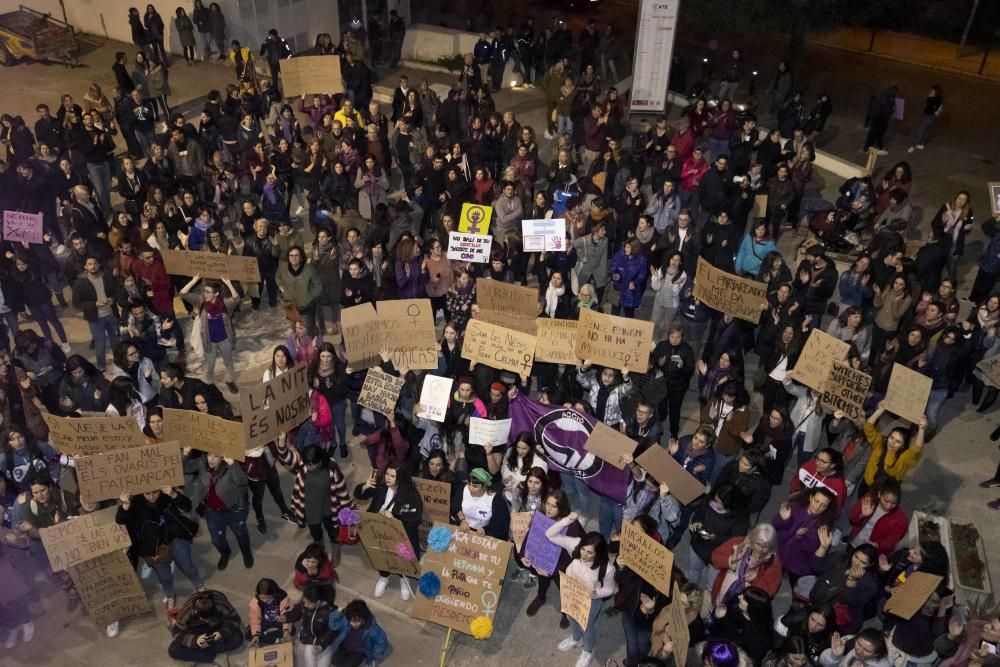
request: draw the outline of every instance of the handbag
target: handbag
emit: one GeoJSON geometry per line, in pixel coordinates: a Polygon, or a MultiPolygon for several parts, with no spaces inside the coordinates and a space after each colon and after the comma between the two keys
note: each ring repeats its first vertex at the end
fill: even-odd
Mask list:
{"type": "Polygon", "coordinates": [[[292,323],[301,321],[301,318],[299,310],[295,302],[288,300],[283,300],[282,305],[286,319],[292,323]]]}
{"type": "Polygon", "coordinates": [[[338,533],[337,540],[338,544],[351,545],[357,544],[360,540],[360,537],[357,525],[340,525],[338,533]]]}
{"type": "Polygon", "coordinates": [[[144,556],[144,561],[151,567],[161,564],[169,564],[172,560],[172,555],[169,546],[166,544],[158,544],[154,556],[144,556]]]}

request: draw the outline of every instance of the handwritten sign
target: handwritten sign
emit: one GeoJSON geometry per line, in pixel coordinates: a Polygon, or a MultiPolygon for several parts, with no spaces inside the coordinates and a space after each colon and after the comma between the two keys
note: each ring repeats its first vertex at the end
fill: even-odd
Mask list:
{"type": "Polygon", "coordinates": [[[180,441],[182,447],[188,447],[240,461],[245,460],[244,431],[243,424],[196,411],[163,408],[163,427],[165,439],[180,441]]]}
{"type": "Polygon", "coordinates": [[[53,572],[58,572],[102,555],[128,548],[132,544],[125,527],[113,522],[118,507],[110,507],[100,511],[80,516],[47,528],[38,529],[53,572]]]}
{"type": "MultiPolygon", "coordinates": [[[[525,558],[529,560],[535,569],[553,574],[558,570],[558,565],[562,551],[561,547],[553,543],[547,538],[545,532],[556,522],[540,512],[535,512],[527,535],[525,539],[523,552],[525,558]]],[[[559,534],[565,534],[564,530],[559,534]]]]}
{"type": "Polygon", "coordinates": [[[360,539],[372,563],[374,569],[411,577],[419,577],[419,566],[417,560],[407,560],[398,554],[397,545],[405,545],[408,549],[412,547],[401,521],[394,517],[388,517],[381,514],[366,512],[362,514],[362,519],[358,530],[360,539]]]}
{"type": "Polygon", "coordinates": [[[359,404],[383,415],[388,418],[392,417],[401,390],[404,384],[403,378],[389,374],[377,368],[373,368],[368,371],[358,400],[359,404]]]}
{"type": "Polygon", "coordinates": [[[487,322],[533,335],[536,333],[536,320],[539,309],[538,291],[533,288],[517,286],[495,280],[482,280],[477,283],[477,304],[479,308],[477,319],[487,322]]]}
{"type": "Polygon", "coordinates": [[[344,88],[342,78],[340,59],[333,56],[324,55],[320,56],[302,56],[281,60],[281,86],[283,94],[289,97],[297,97],[313,93],[333,94],[343,92],[344,88]]]}
{"type": "Polygon", "coordinates": [[[527,252],[538,252],[543,251],[562,252],[566,250],[566,227],[564,218],[554,218],[550,219],[544,219],[522,220],[522,228],[523,250],[527,252]]]}
{"type": "Polygon", "coordinates": [[[767,304],[767,284],[738,276],[718,269],[700,257],[697,263],[694,297],[714,309],[755,324],[759,322],[761,314],[767,304]]]}
{"type": "Polygon", "coordinates": [[[653,339],[653,323],[635,319],[609,315],[590,309],[581,309],[576,337],[574,355],[579,359],[587,360],[595,364],[617,369],[629,369],[639,372],[646,372],[653,339]]]}
{"type": "Polygon", "coordinates": [[[231,255],[221,253],[160,249],[167,272],[172,275],[187,276],[201,276],[202,278],[219,279],[225,278],[232,281],[239,281],[247,283],[259,283],[261,279],[257,259],[251,256],[231,255]]]}
{"type": "Polygon", "coordinates": [[[850,347],[848,343],[837,339],[819,329],[813,329],[810,334],[794,367],[794,380],[815,390],[822,393],[830,376],[834,361],[845,361],[850,347]]]}
{"type": "Polygon", "coordinates": [[[465,233],[469,233],[483,235],[489,235],[489,230],[490,222],[493,212],[492,206],[486,205],[487,206],[469,203],[463,203],[458,223],[458,231],[465,233]]]}
{"type": "Polygon", "coordinates": [[[674,649],[672,653],[676,667],[685,667],[688,652],[690,644],[690,631],[686,615],[685,605],[686,597],[681,593],[679,584],[674,582],[670,604],[663,608],[654,620],[651,635],[651,646],[650,655],[660,655],[667,641],[672,642],[674,649]]]}
{"type": "Polygon", "coordinates": [[[535,361],[572,365],[578,363],[575,353],[578,324],[575,320],[564,320],[541,317],[536,320],[536,338],[535,361]]]}
{"type": "Polygon", "coordinates": [[[1000,355],[980,360],[975,367],[982,373],[989,382],[995,386],[1000,386],[1000,355]]]}
{"type": "Polygon", "coordinates": [[[22,242],[32,244],[43,244],[43,215],[39,213],[28,213],[16,211],[5,210],[3,214],[3,240],[12,243],[22,242]]]}
{"type": "Polygon", "coordinates": [[[439,422],[444,422],[450,397],[453,379],[427,374],[424,375],[419,402],[420,408],[416,416],[439,422]]]}
{"type": "Polygon", "coordinates": [[[820,402],[821,406],[831,412],[838,410],[843,411],[848,419],[857,424],[863,424],[865,417],[863,406],[867,397],[872,378],[863,372],[854,369],[849,365],[840,361],[834,361],[829,377],[823,389],[820,402]]]}
{"type": "Polygon", "coordinates": [[[623,470],[626,465],[623,459],[624,455],[632,455],[636,447],[636,442],[627,436],[601,422],[597,422],[590,434],[584,446],[585,450],[590,452],[619,469],[623,470]]]}
{"type": "Polygon", "coordinates": [[[249,653],[249,659],[247,667],[293,667],[294,663],[294,656],[293,643],[290,641],[280,643],[260,646],[251,646],[249,653]]]}
{"type": "Polygon", "coordinates": [[[461,354],[463,358],[501,370],[507,370],[519,375],[529,375],[532,367],[535,345],[535,336],[492,324],[479,320],[473,319],[467,325],[461,354]]]}
{"type": "Polygon", "coordinates": [[[499,446],[506,445],[508,440],[511,427],[512,419],[494,420],[486,419],[475,417],[470,417],[469,444],[476,445],[490,444],[494,446],[499,446]]]}
{"type": "Polygon", "coordinates": [[[157,444],[76,458],[76,470],[81,502],[87,504],[96,503],[103,500],[117,499],[124,493],[135,494],[157,490],[167,486],[179,487],[184,485],[183,465],[179,442],[165,442],[157,444]]]}
{"type": "Polygon", "coordinates": [[[620,538],[618,562],[628,567],[643,579],[665,595],[671,594],[671,576],[674,557],[671,551],[628,521],[623,521],[620,538]]]}
{"type": "Polygon", "coordinates": [[[563,572],[559,572],[560,586],[560,610],[578,623],[583,630],[587,629],[592,602],[592,589],[588,584],[563,572]]]}
{"type": "Polygon", "coordinates": [[[492,244],[492,236],[480,234],[471,234],[452,231],[449,235],[447,257],[451,260],[478,263],[489,263],[492,244]]]}
{"type": "Polygon", "coordinates": [[[635,462],[648,472],[657,480],[668,485],[671,493],[681,504],[687,505],[693,502],[706,493],[708,489],[686,470],[663,448],[659,446],[652,446],[637,458],[635,462]]]}
{"type": "Polygon", "coordinates": [[[60,417],[43,412],[42,416],[49,429],[50,442],[56,449],[65,454],[75,456],[82,456],[143,446],[146,444],[142,432],[134,418],[129,416],[119,417],[106,416],[79,418],[60,417]]]}
{"type": "Polygon", "coordinates": [[[279,434],[287,432],[310,418],[309,382],[307,366],[301,365],[288,370],[269,381],[242,389],[240,393],[240,403],[245,435],[245,449],[254,449],[277,439],[279,434]]]}
{"type": "Polygon", "coordinates": [[[912,572],[902,584],[893,589],[892,593],[884,608],[885,612],[896,616],[905,620],[909,620],[920,610],[940,584],[944,577],[923,572],[912,572]]]}
{"type": "Polygon", "coordinates": [[[380,300],[377,310],[371,303],[344,309],[341,315],[341,325],[349,365],[355,368],[370,368],[381,364],[380,349],[389,348],[391,359],[396,369],[436,369],[438,360],[437,343],[430,299],[380,300]]]}
{"type": "Polygon", "coordinates": [[[150,604],[127,555],[122,550],[116,550],[70,567],[68,570],[76,590],[89,614],[98,628],[103,628],[122,619],[151,612],[150,604]]]}
{"type": "Polygon", "coordinates": [[[932,384],[932,379],[898,363],[894,363],[892,372],[884,400],[885,408],[890,412],[913,423],[917,423],[923,419],[932,384]]]}
{"type": "Polygon", "coordinates": [[[754,196],[754,211],[753,215],[755,219],[762,219],[767,217],[767,212],[768,194],[758,194],[754,196]]]}
{"type": "Polygon", "coordinates": [[[414,477],[413,482],[422,500],[422,511],[420,529],[421,540],[425,542],[427,534],[434,523],[449,523],[451,506],[451,483],[443,482],[414,477]]]}
{"type": "Polygon", "coordinates": [[[513,542],[518,553],[521,552],[530,527],[534,512],[513,512],[511,515],[510,529],[513,542]]]}

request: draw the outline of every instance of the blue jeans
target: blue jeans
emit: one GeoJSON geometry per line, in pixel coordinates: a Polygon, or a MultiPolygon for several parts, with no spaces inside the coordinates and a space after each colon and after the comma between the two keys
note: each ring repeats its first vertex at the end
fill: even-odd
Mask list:
{"type": "Polygon", "coordinates": [[[798,432],[794,435],[793,442],[793,448],[797,454],[797,467],[800,467],[813,458],[814,452],[808,452],[804,450],[805,440],[805,432],[798,432]]]}
{"type": "Polygon", "coordinates": [[[111,178],[111,168],[109,162],[101,162],[97,163],[87,163],[87,169],[95,191],[98,206],[100,207],[103,214],[107,215],[111,210],[111,193],[112,189],[111,178]]]}
{"type": "Polygon", "coordinates": [[[584,517],[588,516],[592,495],[590,490],[583,481],[570,473],[560,472],[559,474],[563,489],[568,498],[571,509],[584,517]]]}
{"type": "Polygon", "coordinates": [[[570,116],[557,115],[556,122],[556,126],[557,134],[561,134],[572,135],[573,129],[573,123],[570,116]]]}
{"type": "Polygon", "coordinates": [[[588,618],[587,629],[583,630],[579,624],[573,619],[569,617],[571,634],[572,638],[576,641],[582,640],[582,650],[592,654],[593,652],[597,637],[597,631],[596,626],[607,599],[603,598],[593,598],[588,618]]]}
{"type": "MultiPolygon", "coordinates": [[[[170,549],[173,560],[177,567],[190,581],[196,589],[203,586],[204,582],[193,559],[191,542],[178,538],[170,542],[170,549]]],[[[153,566],[166,595],[173,596],[175,592],[173,574],[170,569],[170,564],[153,566]],[[169,586],[161,571],[164,566],[166,570],[166,574],[169,579],[169,586]]]]}
{"type": "Polygon", "coordinates": [[[930,393],[925,413],[928,428],[936,431],[939,427],[938,417],[941,409],[948,396],[948,388],[941,389],[932,389],[930,393]]]}
{"type": "Polygon", "coordinates": [[[599,512],[598,516],[599,532],[609,541],[612,533],[613,532],[620,532],[623,519],[623,508],[621,504],[605,496],[600,496],[599,501],[599,512]]]}
{"type": "Polygon", "coordinates": [[[105,370],[107,349],[114,346],[118,341],[118,322],[113,313],[99,318],[95,321],[88,323],[95,348],[96,360],[95,366],[101,371],[105,370]]]}
{"type": "Polygon", "coordinates": [[[226,533],[227,526],[233,532],[237,540],[241,553],[246,554],[251,553],[249,534],[246,523],[249,511],[249,505],[219,511],[207,509],[205,516],[212,544],[222,554],[227,554],[231,552],[226,533]]]}
{"type": "Polygon", "coordinates": [[[649,631],[641,629],[635,624],[629,611],[622,612],[622,621],[625,638],[626,656],[625,663],[625,667],[636,667],[641,659],[649,654],[651,646],[651,635],[649,631]]]}
{"type": "Polygon", "coordinates": [[[346,424],[347,399],[344,400],[336,401],[330,405],[331,414],[337,436],[337,444],[342,447],[347,447],[346,424]]]}
{"type": "Polygon", "coordinates": [[[46,303],[35,306],[29,306],[32,315],[38,324],[44,337],[50,341],[55,342],[49,325],[51,324],[62,343],[67,343],[66,332],[53,307],[50,303],[46,303]]]}

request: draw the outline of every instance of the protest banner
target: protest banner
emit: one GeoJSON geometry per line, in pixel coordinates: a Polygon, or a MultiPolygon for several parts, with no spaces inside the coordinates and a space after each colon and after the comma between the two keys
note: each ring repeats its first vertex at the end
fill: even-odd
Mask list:
{"type": "Polygon", "coordinates": [[[894,363],[884,401],[884,406],[886,410],[912,423],[919,423],[924,417],[927,404],[932,384],[932,379],[901,364],[894,363]]]}
{"type": "Polygon", "coordinates": [[[767,305],[767,284],[735,275],[716,268],[699,256],[697,263],[694,297],[714,309],[752,323],[757,324],[763,311],[767,305]]]}
{"type": "Polygon", "coordinates": [[[453,379],[427,374],[423,378],[422,387],[419,401],[420,409],[417,414],[418,417],[426,418],[431,421],[444,422],[450,397],[453,379]]]}
{"type": "MultiPolygon", "coordinates": [[[[551,574],[557,571],[559,559],[561,554],[561,547],[552,543],[546,536],[546,531],[556,522],[540,512],[535,512],[530,525],[524,544],[523,553],[525,558],[530,561],[533,567],[551,574]]],[[[565,534],[564,530],[559,534],[565,534]]]]}
{"type": "Polygon", "coordinates": [[[458,261],[478,263],[489,263],[492,244],[492,235],[472,234],[450,231],[447,253],[448,259],[458,261]]]}
{"type": "Polygon", "coordinates": [[[80,500],[87,505],[104,500],[118,499],[123,493],[135,494],[157,490],[167,486],[180,487],[184,485],[183,464],[179,442],[164,442],[151,445],[79,457],[75,461],[80,500]]]}
{"type": "Polygon", "coordinates": [[[587,630],[591,608],[593,591],[590,586],[582,581],[563,572],[559,572],[560,610],[578,623],[583,630],[587,630]]]}
{"type": "Polygon", "coordinates": [[[493,211],[492,206],[488,205],[481,205],[469,203],[463,203],[457,227],[459,232],[483,235],[489,235],[489,229],[493,211]]]}
{"type": "Polygon", "coordinates": [[[755,219],[762,219],[766,217],[768,198],[768,194],[758,194],[754,196],[754,210],[753,215],[755,219]]]}
{"type": "Polygon", "coordinates": [[[476,283],[476,302],[478,306],[477,319],[493,324],[533,335],[536,333],[536,321],[539,310],[538,291],[533,288],[512,285],[496,280],[483,280],[476,283]]]}
{"type": "Polygon", "coordinates": [[[476,617],[485,616],[494,619],[510,555],[511,543],[461,529],[447,524],[435,523],[434,528],[443,527],[453,534],[447,550],[439,553],[431,549],[426,552],[422,564],[422,573],[433,572],[440,580],[441,585],[439,593],[431,599],[417,592],[411,612],[412,616],[470,635],[470,624],[476,617]]]}
{"type": "Polygon", "coordinates": [[[636,458],[635,462],[648,472],[656,479],[668,486],[671,494],[683,505],[688,505],[707,492],[707,488],[685,469],[662,446],[653,446],[636,458]]]}
{"type": "Polygon", "coordinates": [[[67,568],[75,588],[89,614],[97,627],[102,629],[109,625],[122,619],[151,612],[151,607],[134,568],[123,551],[116,550],[67,568]]]}
{"type": "Polygon", "coordinates": [[[469,440],[469,444],[476,445],[490,444],[494,446],[499,446],[506,445],[508,441],[511,427],[511,419],[495,420],[486,419],[475,417],[470,417],[469,440]]]}
{"type": "Polygon", "coordinates": [[[250,284],[260,282],[259,266],[256,257],[208,252],[159,249],[167,271],[170,275],[185,276],[199,276],[203,279],[220,279],[225,278],[231,281],[238,281],[250,284]]]}
{"type": "Polygon", "coordinates": [[[523,252],[540,252],[545,251],[562,252],[567,250],[566,237],[566,227],[564,218],[522,220],[523,252]]]}
{"type": "Polygon", "coordinates": [[[573,365],[577,363],[575,352],[578,323],[574,320],[564,320],[541,317],[536,320],[536,342],[535,361],[573,365]]]}
{"type": "Polygon", "coordinates": [[[606,425],[602,422],[597,422],[590,434],[584,446],[585,450],[590,452],[619,469],[623,470],[627,465],[622,458],[626,455],[632,455],[636,447],[636,442],[621,432],[606,425]]]}
{"type": "Polygon", "coordinates": [[[249,658],[248,667],[293,667],[294,661],[293,643],[289,641],[279,643],[261,646],[251,646],[249,653],[249,658]]]}
{"type": "Polygon", "coordinates": [[[394,413],[395,407],[401,390],[404,384],[403,378],[389,374],[378,368],[373,368],[368,371],[358,400],[359,404],[385,416],[390,419],[394,413]]]}
{"type": "Polygon", "coordinates": [[[669,549],[637,528],[629,521],[623,521],[620,535],[618,563],[628,567],[656,589],[666,595],[671,594],[671,577],[674,555],[669,549]]]}
{"type": "Polygon", "coordinates": [[[977,364],[977,368],[985,377],[989,382],[995,386],[1000,387],[1000,355],[981,360],[977,364]]]}
{"type": "Polygon", "coordinates": [[[370,368],[378,365],[382,362],[380,350],[388,347],[392,363],[398,369],[417,369],[432,370],[437,368],[437,341],[430,299],[380,300],[377,310],[371,303],[344,309],[341,314],[341,327],[348,358],[348,365],[355,369],[370,368]]]}
{"type": "Polygon", "coordinates": [[[385,571],[404,576],[415,577],[419,576],[419,566],[414,554],[414,560],[408,560],[399,553],[413,548],[400,520],[394,517],[388,517],[378,513],[363,512],[358,531],[361,542],[365,549],[375,570],[385,571]]]}
{"type": "Polygon", "coordinates": [[[528,511],[524,512],[515,512],[511,513],[511,521],[510,528],[512,540],[515,546],[516,551],[520,552],[523,548],[524,543],[528,533],[534,513],[533,511],[528,511]]]}
{"type": "Polygon", "coordinates": [[[792,379],[817,391],[822,393],[830,376],[833,363],[837,361],[844,361],[850,348],[849,344],[834,337],[817,328],[812,330],[793,369],[792,379]]]}
{"type": "Polygon", "coordinates": [[[450,523],[451,505],[451,483],[414,477],[413,482],[422,500],[421,524],[419,529],[421,542],[425,544],[427,534],[434,523],[442,523],[446,524],[450,523]]]}
{"type": "Polygon", "coordinates": [[[82,515],[47,528],[39,529],[41,540],[53,572],[63,571],[72,566],[108,553],[128,548],[132,543],[124,526],[115,523],[114,519],[117,512],[117,505],[88,514],[82,515]]]}
{"type": "Polygon", "coordinates": [[[646,372],[653,339],[653,323],[635,319],[609,315],[590,309],[581,309],[576,336],[574,353],[576,358],[586,360],[595,364],[617,369],[628,369],[641,373],[646,372]]]}
{"type": "Polygon", "coordinates": [[[906,620],[910,620],[924,605],[943,580],[942,576],[930,574],[925,572],[912,572],[901,585],[895,587],[884,607],[884,611],[906,620]]]}
{"type": "Polygon", "coordinates": [[[9,210],[4,210],[3,217],[3,240],[9,243],[43,244],[43,213],[31,213],[9,210]]]}
{"type": "Polygon", "coordinates": [[[311,94],[334,94],[344,92],[341,69],[340,58],[328,55],[320,56],[300,56],[281,60],[281,88],[284,95],[295,98],[311,94]]]}
{"type": "Polygon", "coordinates": [[[163,408],[163,430],[165,439],[180,442],[182,447],[189,447],[208,453],[216,454],[239,461],[245,460],[246,448],[244,444],[245,434],[243,424],[196,411],[163,408]]]}
{"type": "Polygon", "coordinates": [[[659,655],[667,642],[672,642],[674,648],[672,655],[674,659],[675,667],[685,667],[690,643],[690,631],[686,615],[685,604],[686,597],[681,593],[679,584],[675,580],[672,591],[671,603],[662,609],[654,620],[651,635],[651,646],[650,655],[659,655]]]}
{"type": "Polygon", "coordinates": [[[838,410],[844,411],[846,417],[856,424],[860,425],[865,421],[864,405],[872,379],[870,376],[859,370],[853,369],[849,364],[839,361],[834,361],[829,377],[822,391],[820,402],[821,407],[831,412],[838,410]]]}
{"type": "Polygon", "coordinates": [[[289,369],[271,380],[240,390],[240,406],[245,436],[245,449],[252,449],[262,446],[277,439],[279,434],[288,432],[306,420],[310,418],[311,410],[309,396],[308,368],[304,365],[289,369]]]}
{"type": "Polygon", "coordinates": [[[49,439],[52,445],[63,454],[74,456],[82,456],[137,447],[145,446],[145,438],[135,419],[130,416],[117,417],[109,416],[74,418],[56,416],[48,413],[41,414],[49,430],[49,439]]]}
{"type": "Polygon", "coordinates": [[[468,322],[463,341],[462,358],[502,370],[507,370],[519,375],[530,375],[535,347],[535,336],[479,320],[473,319],[468,322]]]}

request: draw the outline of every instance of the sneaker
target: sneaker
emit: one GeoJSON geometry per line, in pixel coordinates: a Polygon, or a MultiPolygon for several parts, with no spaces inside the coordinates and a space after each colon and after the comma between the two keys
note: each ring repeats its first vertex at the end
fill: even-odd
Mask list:
{"type": "Polygon", "coordinates": [[[529,590],[535,587],[537,583],[537,577],[529,572],[523,584],[524,589],[529,590]]]}
{"type": "Polygon", "coordinates": [[[72,348],[70,344],[67,342],[62,342],[64,343],[60,343],[60,348],[65,354],[69,354],[72,352],[72,348]]]}
{"type": "Polygon", "coordinates": [[[295,519],[290,512],[286,511],[281,513],[280,518],[285,521],[292,523],[296,523],[295,519]]]}
{"type": "Polygon", "coordinates": [[[889,151],[885,149],[882,149],[878,150],[878,155],[883,156],[888,155],[889,153],[889,151]]]}
{"type": "Polygon", "coordinates": [[[986,504],[988,508],[995,510],[1000,510],[1000,498],[997,499],[986,504]]]}
{"type": "Polygon", "coordinates": [[[388,584],[390,578],[380,576],[377,581],[374,590],[374,596],[377,598],[381,598],[384,594],[388,584]]]}
{"type": "Polygon", "coordinates": [[[519,568],[516,568],[510,579],[513,582],[519,581],[527,574],[527,570],[519,568]]]}
{"type": "Polygon", "coordinates": [[[536,597],[529,603],[525,614],[529,617],[535,616],[544,603],[543,599],[536,597]]]}
{"type": "Polygon", "coordinates": [[[20,626],[23,633],[22,640],[24,642],[30,642],[33,638],[35,629],[33,624],[34,623],[30,621],[20,626]]]}
{"type": "Polygon", "coordinates": [[[412,591],[406,578],[402,577],[400,578],[401,596],[402,600],[406,601],[411,599],[412,595],[412,591]]]}
{"type": "Polygon", "coordinates": [[[560,618],[559,625],[560,629],[565,630],[569,628],[569,620],[568,616],[564,613],[562,613],[560,618]]]}
{"type": "Polygon", "coordinates": [[[925,146],[926,145],[918,144],[917,143],[916,148],[919,150],[924,150],[925,146]]]}
{"type": "Polygon", "coordinates": [[[1000,480],[993,478],[987,480],[980,483],[979,486],[982,488],[993,488],[1000,487],[1000,480]]]}
{"type": "Polygon", "coordinates": [[[576,640],[571,637],[568,637],[559,642],[557,646],[558,650],[565,652],[570,650],[581,645],[581,640],[576,640]]]}
{"type": "Polygon", "coordinates": [[[176,607],[176,595],[172,595],[163,597],[162,600],[165,610],[168,611],[176,607]]]}
{"type": "Polygon", "coordinates": [[[107,626],[106,633],[109,638],[115,638],[119,633],[119,623],[117,621],[107,626]]]}
{"type": "Polygon", "coordinates": [[[576,667],[586,667],[591,663],[592,654],[586,651],[582,651],[576,663],[576,667]]]}
{"type": "Polygon", "coordinates": [[[546,130],[544,134],[545,138],[549,140],[553,140],[554,136],[550,131],[546,130]]]}
{"type": "Polygon", "coordinates": [[[253,554],[248,552],[243,554],[243,562],[246,569],[252,569],[255,563],[253,554]]]}
{"type": "Polygon", "coordinates": [[[152,568],[143,561],[140,568],[140,579],[148,579],[153,573],[152,568]]]}
{"type": "Polygon", "coordinates": [[[227,568],[228,564],[231,554],[232,553],[228,551],[221,554],[217,564],[217,568],[219,571],[223,571],[227,568]]]}
{"type": "Polygon", "coordinates": [[[195,587],[195,592],[198,593],[203,592],[207,590],[205,585],[204,584],[200,584],[196,586],[195,587]]]}
{"type": "Polygon", "coordinates": [[[907,149],[907,152],[912,154],[913,153],[915,152],[916,148],[912,146],[907,149]]]}
{"type": "Polygon", "coordinates": [[[266,522],[262,517],[257,523],[257,528],[258,532],[262,534],[266,534],[267,528],[266,522]]]}
{"type": "Polygon", "coordinates": [[[4,643],[4,648],[8,650],[13,648],[17,644],[18,640],[19,628],[15,628],[8,631],[8,636],[4,643]]]}
{"type": "Polygon", "coordinates": [[[227,389],[232,393],[235,394],[239,393],[239,389],[237,385],[233,382],[227,382],[226,385],[227,389]]]}

